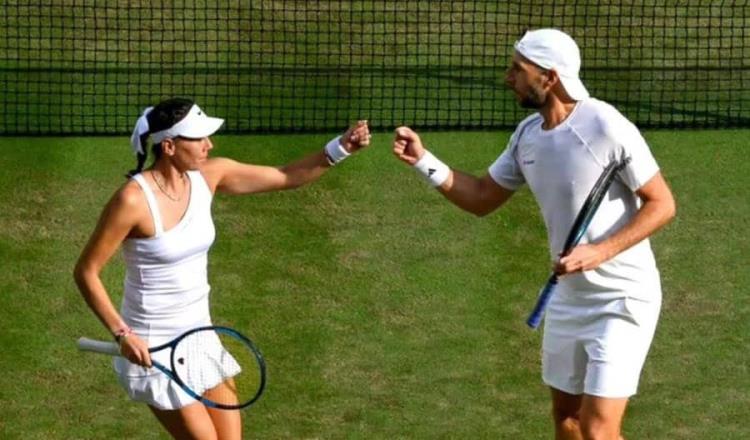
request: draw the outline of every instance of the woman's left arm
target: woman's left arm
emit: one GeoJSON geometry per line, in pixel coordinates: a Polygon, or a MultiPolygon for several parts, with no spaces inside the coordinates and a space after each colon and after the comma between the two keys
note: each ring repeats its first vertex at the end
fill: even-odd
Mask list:
{"type": "Polygon", "coordinates": [[[264,166],[243,163],[225,158],[217,158],[209,160],[201,169],[213,192],[219,192],[231,194],[247,194],[283,190],[296,188],[316,180],[336,163],[342,160],[350,154],[369,145],[371,137],[366,121],[360,121],[341,136],[333,140],[321,151],[311,154],[289,164],[280,167],[264,166]]]}

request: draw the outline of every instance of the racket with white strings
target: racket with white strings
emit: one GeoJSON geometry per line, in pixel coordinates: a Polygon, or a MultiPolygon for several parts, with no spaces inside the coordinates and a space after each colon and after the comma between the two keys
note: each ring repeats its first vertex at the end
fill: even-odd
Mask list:
{"type": "MultiPolygon", "coordinates": [[[[152,365],[175,381],[187,394],[209,407],[230,410],[245,408],[259,399],[265,387],[266,379],[265,362],[262,355],[250,339],[233,329],[220,326],[208,326],[191,329],[169,342],[149,349],[150,354],[165,350],[169,351],[169,364],[165,365],[152,359],[152,365]]],[[[82,350],[115,356],[120,356],[118,343],[106,341],[100,341],[82,337],[78,341],[78,348],[82,350]]]]}
{"type": "MultiPolygon", "coordinates": [[[[577,216],[566,239],[561,256],[567,255],[581,240],[610,186],[614,180],[616,173],[625,167],[629,162],[631,158],[627,158],[622,161],[614,161],[607,165],[592,188],[577,216]]],[[[533,329],[535,329],[540,325],[545,309],[551,298],[554,290],[558,282],[558,278],[557,274],[553,272],[550,276],[546,284],[541,290],[534,308],[527,320],[527,325],[533,329]]]]}

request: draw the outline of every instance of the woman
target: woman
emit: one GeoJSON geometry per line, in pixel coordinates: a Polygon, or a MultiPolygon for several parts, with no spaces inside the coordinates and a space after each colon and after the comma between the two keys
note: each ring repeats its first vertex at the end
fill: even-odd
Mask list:
{"type": "MultiPolygon", "coordinates": [[[[169,341],[188,329],[211,324],[208,305],[207,252],[213,242],[215,233],[210,209],[213,193],[246,194],[295,188],[316,180],[329,168],[370,143],[371,138],[366,121],[361,121],[331,142],[321,151],[279,168],[241,163],[225,158],[208,158],[212,143],[208,137],[219,129],[224,119],[208,117],[189,99],[173,98],[147,109],[137,122],[131,142],[138,156],[138,166],[128,175],[132,178],[118,190],[105,207],[97,226],[77,263],[74,274],[76,282],[86,302],[119,343],[123,358],[115,358],[115,366],[120,382],[133,400],[146,402],[161,424],[176,438],[241,439],[240,412],[210,409],[190,398],[164,374],[150,367],[152,360],[147,348],[169,341]],[[100,277],[101,270],[121,245],[126,265],[123,301],[119,314],[113,305],[100,277]],[[147,154],[144,146],[150,137],[155,158],[152,167],[143,170],[147,154]]],[[[214,390],[226,387],[230,377],[214,390]]]]}

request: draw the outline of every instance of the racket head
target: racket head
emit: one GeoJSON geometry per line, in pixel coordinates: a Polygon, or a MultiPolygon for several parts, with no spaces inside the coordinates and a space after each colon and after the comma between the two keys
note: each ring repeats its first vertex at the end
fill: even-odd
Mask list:
{"type": "Polygon", "coordinates": [[[174,380],[189,394],[209,407],[229,410],[245,408],[258,400],[264,390],[266,381],[266,368],[263,356],[250,339],[233,329],[220,326],[207,326],[193,329],[185,333],[173,342],[173,347],[170,358],[170,365],[174,380]]]}

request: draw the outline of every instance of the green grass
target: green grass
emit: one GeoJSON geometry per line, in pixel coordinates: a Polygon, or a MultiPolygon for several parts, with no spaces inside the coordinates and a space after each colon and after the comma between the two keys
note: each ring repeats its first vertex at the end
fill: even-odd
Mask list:
{"type": "MultiPolygon", "coordinates": [[[[213,204],[218,238],[211,252],[209,272],[214,322],[243,329],[261,347],[269,365],[269,387],[259,403],[243,413],[247,438],[270,439],[303,438],[502,438],[525,439],[551,438],[548,392],[540,381],[539,354],[540,334],[528,330],[523,321],[548,270],[545,232],[532,196],[524,189],[500,212],[478,220],[450,205],[389,153],[390,134],[377,134],[374,146],[340,165],[314,184],[296,191],[244,197],[218,196],[213,204]]],[[[106,333],[80,297],[72,281],[71,269],[104,204],[134,163],[125,138],[0,138],[0,261],[4,262],[0,278],[0,370],[1,439],[166,438],[144,405],[129,402],[115,380],[108,359],[76,352],[75,341],[78,336],[106,337],[106,333]]],[[[642,378],[641,393],[631,401],[624,429],[630,439],[745,439],[750,433],[744,419],[750,403],[748,366],[750,307],[745,286],[750,284],[743,262],[748,254],[748,137],[748,131],[650,132],[646,135],[678,200],[677,220],[652,240],[665,285],[663,316],[642,378]]],[[[321,147],[328,135],[221,137],[215,138],[215,154],[255,163],[281,164],[321,147]]],[[[423,133],[428,146],[450,165],[479,175],[503,149],[508,133],[423,133]]],[[[102,274],[115,302],[119,304],[123,266],[118,255],[102,274]]]]}

